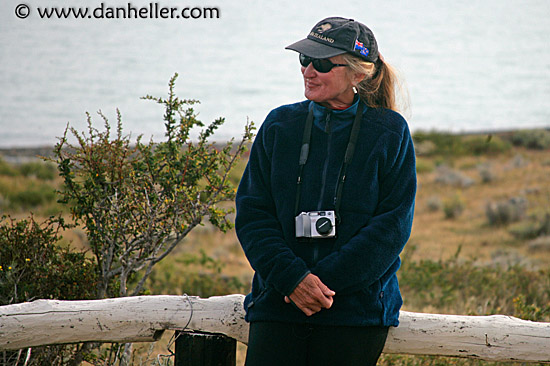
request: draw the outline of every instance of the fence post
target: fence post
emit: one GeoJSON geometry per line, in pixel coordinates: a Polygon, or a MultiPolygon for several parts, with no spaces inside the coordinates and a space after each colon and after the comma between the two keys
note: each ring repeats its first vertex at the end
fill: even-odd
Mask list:
{"type": "Polygon", "coordinates": [[[194,332],[177,332],[176,336],[175,351],[175,361],[174,366],[236,366],[236,340],[227,336],[221,334],[217,334],[194,332]]]}

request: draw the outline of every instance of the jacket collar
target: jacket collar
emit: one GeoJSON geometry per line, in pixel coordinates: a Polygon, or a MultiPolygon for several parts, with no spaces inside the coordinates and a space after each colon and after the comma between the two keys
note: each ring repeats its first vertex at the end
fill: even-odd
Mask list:
{"type": "Polygon", "coordinates": [[[330,112],[331,129],[333,132],[344,129],[352,125],[360,100],[356,93],[353,105],[343,110],[334,110],[325,107],[315,102],[310,102],[310,108],[313,108],[314,118],[314,125],[320,129],[325,130],[327,118],[327,116],[330,112]]]}

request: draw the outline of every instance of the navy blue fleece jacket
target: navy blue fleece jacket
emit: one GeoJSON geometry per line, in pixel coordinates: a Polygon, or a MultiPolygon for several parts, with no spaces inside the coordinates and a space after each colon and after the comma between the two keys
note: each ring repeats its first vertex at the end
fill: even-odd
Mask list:
{"type": "Polygon", "coordinates": [[[313,108],[314,120],[309,158],[304,168],[302,195],[299,211],[334,210],[334,200],[338,179],[359,99],[352,106],[342,111],[330,110],[316,103],[308,101],[282,106],[270,112],[256,136],[247,166],[238,189],[236,203],[237,207],[236,230],[243,249],[255,273],[251,293],[245,298],[246,321],[274,321],[339,325],[374,325],[397,326],[399,310],[402,304],[396,274],[400,264],[399,255],[409,237],[412,224],[416,186],[415,154],[407,123],[398,113],[385,109],[364,108],[361,127],[355,152],[344,186],[336,238],[326,238],[302,242],[295,239],[295,201],[301,144],[308,108],[313,108]],[[293,305],[285,303],[284,296],[289,295],[308,273],[312,273],[336,293],[332,307],[308,317],[293,305]]]}

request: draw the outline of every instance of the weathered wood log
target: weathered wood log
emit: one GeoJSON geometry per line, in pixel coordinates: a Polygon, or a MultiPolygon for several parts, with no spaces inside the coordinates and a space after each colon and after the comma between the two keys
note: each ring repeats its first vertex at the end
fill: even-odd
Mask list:
{"type": "MultiPolygon", "coordinates": [[[[43,300],[0,307],[0,350],[10,350],[52,344],[59,344],[89,341],[112,342],[136,342],[157,340],[165,329],[182,329],[225,334],[246,344],[248,335],[248,326],[244,320],[243,295],[229,295],[205,299],[183,296],[149,296],[83,301],[65,301],[43,300]]],[[[402,311],[400,315],[400,327],[390,329],[384,352],[388,353],[466,357],[494,361],[514,361],[550,363],[550,323],[537,323],[506,316],[463,316],[414,313],[402,311]]]]}
{"type": "Polygon", "coordinates": [[[184,329],[225,334],[242,342],[248,339],[248,325],[244,322],[243,295],[204,298],[181,296],[143,296],[97,300],[67,301],[43,300],[0,307],[0,349],[17,349],[42,345],[72,343],[88,341],[113,342],[145,342],[158,340],[166,329],[184,329]]]}
{"type": "Polygon", "coordinates": [[[392,353],[464,357],[490,361],[513,361],[550,363],[550,323],[531,322],[508,316],[499,315],[487,316],[470,316],[448,315],[416,313],[401,311],[399,327],[390,329],[388,340],[384,349],[384,353],[392,353]]]}

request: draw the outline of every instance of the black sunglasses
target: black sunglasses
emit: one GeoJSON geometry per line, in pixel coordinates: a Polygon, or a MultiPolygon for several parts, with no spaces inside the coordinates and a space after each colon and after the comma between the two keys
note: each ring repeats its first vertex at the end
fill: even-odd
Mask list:
{"type": "Polygon", "coordinates": [[[300,53],[299,58],[300,63],[303,67],[307,67],[312,62],[315,70],[321,73],[326,73],[331,72],[332,68],[341,66],[341,67],[350,65],[346,64],[333,64],[330,60],[326,59],[322,59],[312,58],[300,53]]]}

